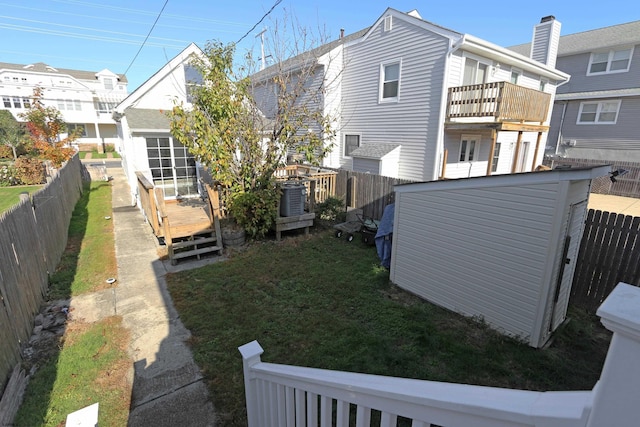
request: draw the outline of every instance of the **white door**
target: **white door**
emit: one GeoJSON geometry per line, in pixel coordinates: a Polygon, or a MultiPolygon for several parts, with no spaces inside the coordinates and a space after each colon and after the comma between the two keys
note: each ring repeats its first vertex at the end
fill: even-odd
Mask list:
{"type": "Polygon", "coordinates": [[[182,144],[170,137],[147,137],[146,140],[148,161],[154,185],[163,189],[165,198],[170,199],[181,197],[198,196],[197,175],[196,164],[195,159],[182,144]]]}

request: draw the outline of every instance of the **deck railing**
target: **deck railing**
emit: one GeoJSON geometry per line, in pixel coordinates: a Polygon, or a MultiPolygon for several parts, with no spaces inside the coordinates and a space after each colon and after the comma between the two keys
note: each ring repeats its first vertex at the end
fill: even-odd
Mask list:
{"type": "Polygon", "coordinates": [[[156,236],[162,236],[163,232],[158,215],[156,204],[154,189],[154,185],[140,172],[136,172],[138,192],[140,203],[145,217],[151,226],[156,236]]]}
{"type": "Polygon", "coordinates": [[[410,419],[413,427],[424,427],[432,425],[447,427],[471,426],[476,427],[593,427],[613,425],[620,427],[636,427],[640,414],[637,398],[640,381],[640,299],[640,288],[620,283],[598,310],[604,325],[614,333],[600,380],[592,391],[537,392],[416,380],[299,367],[260,362],[262,349],[256,340],[239,348],[243,358],[248,427],[289,426],[327,426],[346,427],[351,425],[362,426],[395,427],[399,417],[410,419]]]}
{"type": "Polygon", "coordinates": [[[503,81],[454,87],[449,88],[448,99],[447,119],[493,117],[495,121],[502,122],[508,121],[544,123],[547,119],[551,98],[550,94],[503,81]]]}
{"type": "Polygon", "coordinates": [[[307,202],[309,202],[311,189],[310,185],[310,181],[315,181],[315,203],[322,203],[329,197],[336,196],[336,180],[337,172],[309,165],[297,165],[287,165],[286,167],[277,169],[275,173],[276,179],[282,181],[284,180],[299,179],[305,184],[307,191],[307,202]]]}

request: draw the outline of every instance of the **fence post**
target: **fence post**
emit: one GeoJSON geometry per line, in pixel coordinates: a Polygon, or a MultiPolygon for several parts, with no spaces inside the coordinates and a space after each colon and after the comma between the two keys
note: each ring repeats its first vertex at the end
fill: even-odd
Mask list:
{"type": "Polygon", "coordinates": [[[640,288],[620,282],[599,308],[597,312],[604,326],[613,332],[612,338],[600,379],[594,388],[594,396],[592,408],[587,427],[609,426],[624,427],[636,427],[640,418],[640,405],[638,405],[638,397],[640,390],[640,333],[640,288]]]}
{"type": "Polygon", "coordinates": [[[238,348],[242,356],[243,360],[244,382],[245,386],[246,404],[248,427],[259,427],[260,420],[258,412],[258,396],[257,389],[251,370],[253,366],[261,362],[260,356],[264,351],[258,342],[255,340],[238,348]]]}

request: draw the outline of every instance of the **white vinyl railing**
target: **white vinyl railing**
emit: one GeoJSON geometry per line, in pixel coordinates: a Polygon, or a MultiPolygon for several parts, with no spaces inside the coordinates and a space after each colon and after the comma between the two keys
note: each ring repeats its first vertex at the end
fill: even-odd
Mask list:
{"type": "Polygon", "coordinates": [[[330,427],[364,426],[396,427],[399,419],[404,418],[413,427],[441,426],[446,427],[630,427],[640,425],[640,406],[637,401],[640,394],[640,288],[620,283],[598,310],[604,325],[614,333],[600,381],[592,391],[538,392],[426,381],[265,363],[259,360],[263,350],[256,340],[238,348],[243,356],[248,423],[249,427],[330,427]]]}

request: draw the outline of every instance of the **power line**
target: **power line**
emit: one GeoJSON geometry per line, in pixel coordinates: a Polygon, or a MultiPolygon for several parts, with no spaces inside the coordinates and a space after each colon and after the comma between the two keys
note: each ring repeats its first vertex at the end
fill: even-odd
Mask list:
{"type": "Polygon", "coordinates": [[[239,39],[236,43],[236,45],[238,44],[245,38],[259,25],[260,25],[265,18],[283,1],[281,0],[277,0],[274,4],[252,28],[239,39]]]}
{"type": "Polygon", "coordinates": [[[169,0],[165,0],[165,2],[154,23],[148,33],[145,39],[141,45],[138,51],[129,65],[123,74],[126,75],[126,74],[129,70],[137,58],[151,34],[151,33],[155,27],[156,24],[160,18],[164,10],[167,5],[169,0]]]}

